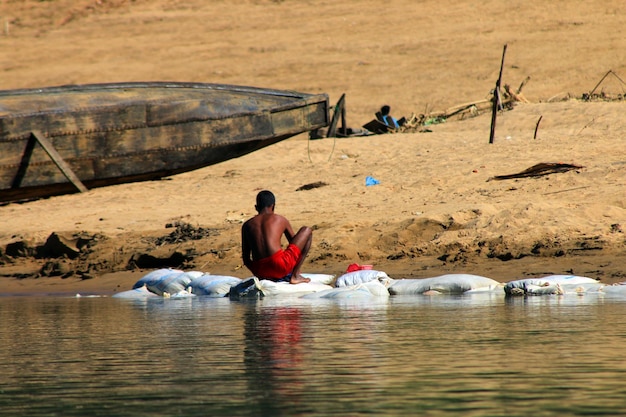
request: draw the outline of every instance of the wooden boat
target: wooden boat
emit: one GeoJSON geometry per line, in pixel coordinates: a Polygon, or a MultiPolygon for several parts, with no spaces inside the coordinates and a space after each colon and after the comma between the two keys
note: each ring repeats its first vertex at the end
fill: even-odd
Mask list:
{"type": "Polygon", "coordinates": [[[328,98],[326,94],[315,95],[250,87],[199,83],[151,82],[106,84],[74,85],[36,89],[8,90],[0,91],[0,201],[4,202],[58,195],[121,183],[156,179],[196,169],[241,156],[301,133],[328,126],[328,98]]]}

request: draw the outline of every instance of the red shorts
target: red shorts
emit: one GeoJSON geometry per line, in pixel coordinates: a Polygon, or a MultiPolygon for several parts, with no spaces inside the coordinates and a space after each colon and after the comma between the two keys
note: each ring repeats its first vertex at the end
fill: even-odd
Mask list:
{"type": "Polygon", "coordinates": [[[291,274],[301,257],[301,251],[296,245],[291,244],[284,250],[280,250],[268,257],[256,261],[252,261],[251,270],[256,277],[262,279],[275,280],[279,280],[291,274]]]}

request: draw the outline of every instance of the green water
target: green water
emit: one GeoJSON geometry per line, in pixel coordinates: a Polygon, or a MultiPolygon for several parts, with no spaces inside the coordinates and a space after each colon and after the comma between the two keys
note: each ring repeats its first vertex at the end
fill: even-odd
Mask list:
{"type": "Polygon", "coordinates": [[[415,296],[356,302],[268,298],[257,301],[233,301],[213,298],[157,299],[134,301],[107,298],[39,297],[0,297],[0,416],[451,416],[546,416],[621,415],[626,409],[626,366],[621,355],[626,342],[626,300],[605,298],[597,295],[505,298],[501,295],[477,294],[470,296],[415,296]]]}

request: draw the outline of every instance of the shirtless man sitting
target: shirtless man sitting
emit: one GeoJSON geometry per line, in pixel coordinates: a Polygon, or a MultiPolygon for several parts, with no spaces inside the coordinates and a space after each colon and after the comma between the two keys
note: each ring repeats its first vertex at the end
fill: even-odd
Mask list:
{"type": "Polygon", "coordinates": [[[312,228],[304,226],[295,235],[288,220],[284,217],[274,213],[275,203],[275,197],[272,192],[265,190],[258,193],[255,207],[258,214],[244,223],[242,227],[242,251],[243,263],[257,278],[275,281],[289,280],[290,284],[296,284],[311,281],[301,275],[301,267],[310,249],[312,241],[312,228]],[[289,243],[286,249],[282,249],[281,240],[283,233],[289,243]]]}

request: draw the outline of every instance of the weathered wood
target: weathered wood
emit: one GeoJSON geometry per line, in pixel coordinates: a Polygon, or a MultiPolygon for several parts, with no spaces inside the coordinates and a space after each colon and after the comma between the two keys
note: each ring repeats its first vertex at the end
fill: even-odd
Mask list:
{"type": "Polygon", "coordinates": [[[516,91],[517,94],[521,94],[522,92],[523,87],[527,84],[531,77],[529,76],[527,76],[520,84],[520,85],[516,91]]]}
{"type": "Polygon", "coordinates": [[[515,92],[511,89],[510,85],[505,84],[504,88],[509,102],[518,102],[529,103],[529,101],[524,97],[523,93],[519,92],[515,92]]]}
{"type": "Polygon", "coordinates": [[[216,84],[155,82],[82,85],[0,91],[0,201],[9,201],[76,192],[76,188],[45,150],[32,144],[32,131],[44,132],[58,154],[57,161],[63,160],[86,189],[134,181],[152,180],[207,166],[241,156],[301,133],[329,126],[328,98],[326,94],[313,95],[295,92],[216,84]]]}
{"type": "Polygon", "coordinates": [[[51,142],[40,132],[36,130],[32,132],[32,137],[36,139],[60,170],[75,187],[81,192],[87,192],[88,190],[56,150],[51,142]]]}
{"type": "Polygon", "coordinates": [[[347,131],[346,110],[346,106],[345,99],[341,109],[341,127],[340,131],[343,136],[347,135],[347,131]]]}
{"type": "Polygon", "coordinates": [[[27,141],[18,167],[16,171],[15,175],[11,184],[11,189],[18,189],[21,187],[22,181],[25,175],[29,165],[36,142],[35,138],[31,137],[27,141]]]}
{"type": "MultiPolygon", "coordinates": [[[[435,111],[427,112],[419,117],[422,121],[431,118],[442,118],[446,119],[457,115],[471,109],[475,109],[479,111],[490,109],[493,107],[493,98],[489,99],[484,99],[468,102],[450,107],[442,111],[435,111]]],[[[509,85],[504,84],[504,88],[507,93],[504,97],[500,97],[500,103],[499,107],[516,102],[530,102],[522,95],[521,90],[531,77],[527,77],[521,84],[516,92],[512,91],[509,85]]]]}
{"type": "Polygon", "coordinates": [[[454,106],[447,109],[445,109],[447,110],[441,114],[443,115],[453,115],[468,108],[479,105],[484,104],[491,103],[491,100],[487,99],[482,99],[484,100],[480,100],[466,103],[454,106]]]}
{"type": "Polygon", "coordinates": [[[333,116],[330,123],[327,134],[327,137],[336,137],[337,125],[340,117],[342,113],[345,102],[345,93],[341,95],[341,96],[334,108],[333,116]]]}

